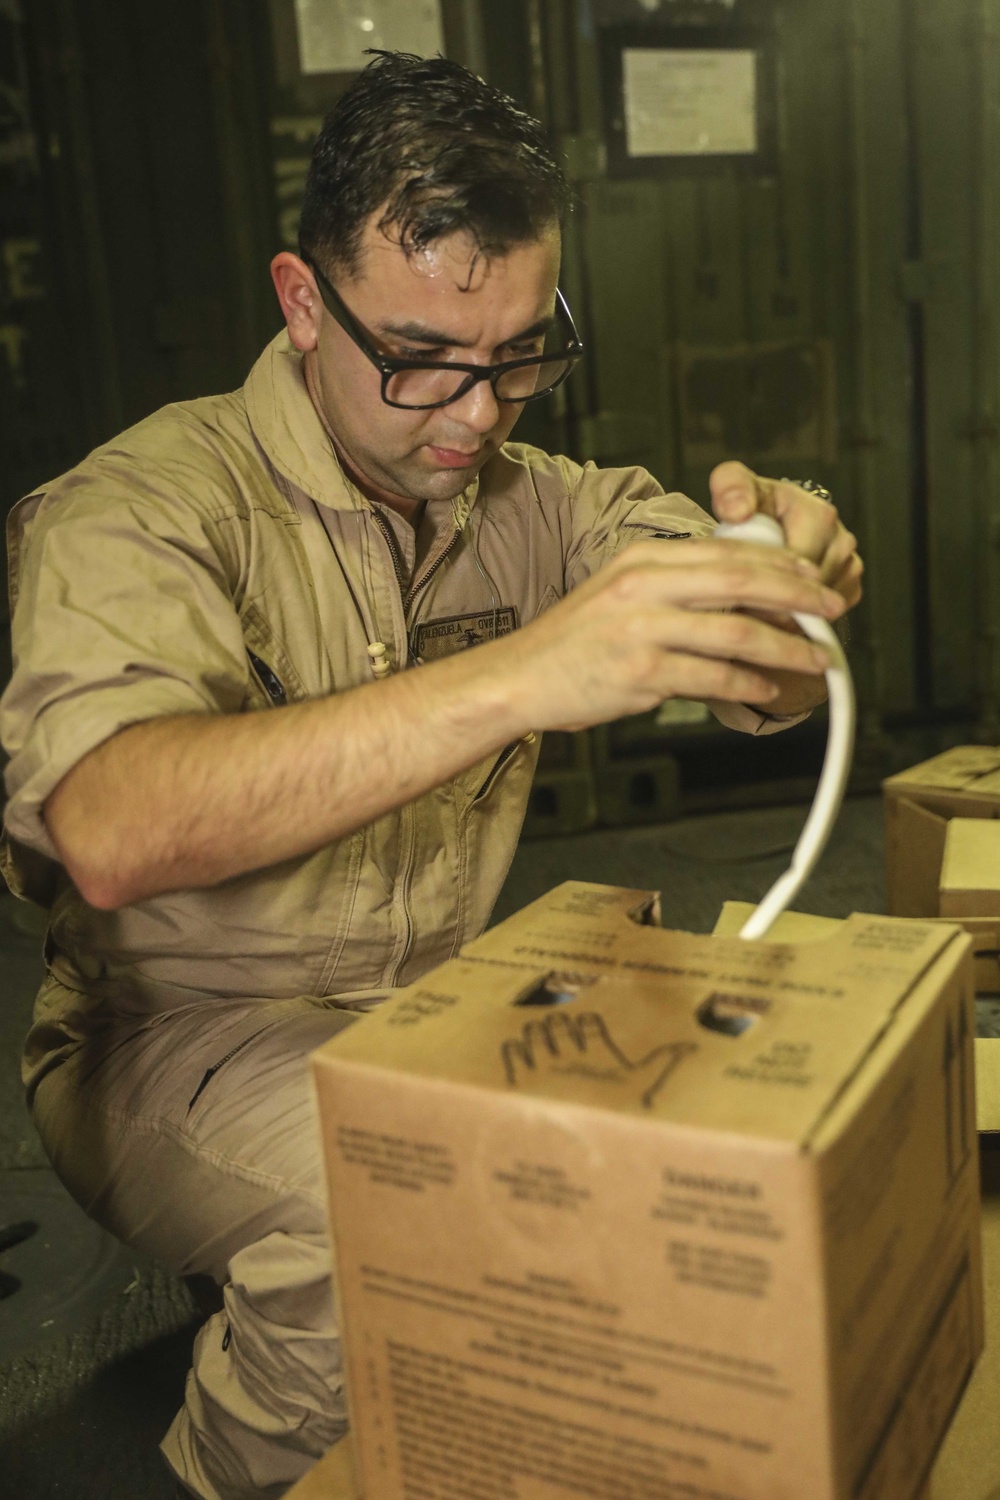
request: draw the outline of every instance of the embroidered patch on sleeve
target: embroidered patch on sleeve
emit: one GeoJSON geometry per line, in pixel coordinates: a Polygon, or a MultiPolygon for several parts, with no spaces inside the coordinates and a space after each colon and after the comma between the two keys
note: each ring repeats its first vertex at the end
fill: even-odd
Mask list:
{"type": "Polygon", "coordinates": [[[426,661],[438,659],[512,633],[518,626],[517,612],[514,607],[505,606],[494,610],[486,610],[480,613],[458,615],[420,623],[413,630],[413,656],[426,661]]]}

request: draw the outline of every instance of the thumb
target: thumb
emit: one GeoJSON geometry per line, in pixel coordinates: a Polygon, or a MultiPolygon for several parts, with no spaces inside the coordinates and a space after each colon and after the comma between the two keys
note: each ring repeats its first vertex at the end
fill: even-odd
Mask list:
{"type": "Polygon", "coordinates": [[[758,511],[768,509],[763,484],[747,466],[737,461],[728,461],[716,467],[709,479],[712,508],[717,520],[729,524],[738,524],[748,519],[758,511]]]}

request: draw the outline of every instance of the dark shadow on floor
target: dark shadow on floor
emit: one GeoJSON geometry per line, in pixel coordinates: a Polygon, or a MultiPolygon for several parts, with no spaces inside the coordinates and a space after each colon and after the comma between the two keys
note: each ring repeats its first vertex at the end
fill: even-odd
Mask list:
{"type": "Polygon", "coordinates": [[[0,1495],[6,1500],[51,1497],[61,1500],[107,1500],[111,1496],[145,1500],[171,1500],[174,1485],[158,1452],[158,1444],[181,1403],[196,1324],[191,1324],[115,1361],[64,1401],[45,1405],[0,1438],[0,1495]]]}

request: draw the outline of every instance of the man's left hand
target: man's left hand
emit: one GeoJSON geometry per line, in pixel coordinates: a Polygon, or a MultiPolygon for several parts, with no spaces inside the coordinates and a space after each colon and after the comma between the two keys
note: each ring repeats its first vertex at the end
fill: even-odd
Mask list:
{"type": "Polygon", "coordinates": [[[814,562],[820,569],[821,581],[841,594],[850,609],[861,600],[863,564],[857,552],[857,539],[844,527],[833,504],[793,483],[757,476],[741,462],[725,462],[715,469],[710,480],[713,511],[719,521],[736,525],[756,513],[768,514],[781,524],[789,550],[814,562]]]}
{"type": "MultiPolygon", "coordinates": [[[[849,610],[858,604],[862,596],[863,563],[857,552],[857,539],[842,523],[833,504],[791,482],[760,477],[740,462],[732,461],[718,466],[711,475],[710,484],[713,511],[719,521],[735,525],[760,512],[775,518],[783,528],[787,548],[819,566],[822,582],[842,596],[849,610]]],[[[826,697],[824,680],[773,672],[767,674],[780,687],[780,697],[768,705],[768,714],[784,717],[808,712],[826,697]]],[[[798,628],[789,620],[789,629],[798,628]]]]}

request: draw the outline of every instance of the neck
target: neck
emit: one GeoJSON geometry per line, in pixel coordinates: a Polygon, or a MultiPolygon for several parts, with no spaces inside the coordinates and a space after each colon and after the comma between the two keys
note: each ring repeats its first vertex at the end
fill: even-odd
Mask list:
{"type": "Polygon", "coordinates": [[[340,465],[346,477],[370,502],[387,507],[397,513],[415,529],[419,526],[426,507],[426,501],[393,494],[370,480],[355,467],[332,432],[329,433],[340,465]]]}

